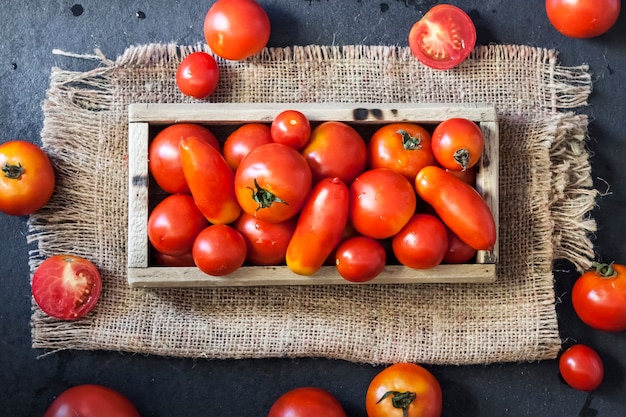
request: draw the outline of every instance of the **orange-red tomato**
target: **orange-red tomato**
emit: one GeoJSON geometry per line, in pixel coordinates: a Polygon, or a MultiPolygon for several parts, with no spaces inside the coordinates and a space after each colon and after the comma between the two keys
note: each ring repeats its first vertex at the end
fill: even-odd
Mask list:
{"type": "Polygon", "coordinates": [[[274,119],[271,125],[271,134],[273,142],[282,143],[292,147],[297,150],[301,150],[309,141],[311,134],[311,127],[308,118],[301,112],[297,110],[285,110],[277,115],[274,119]]]}
{"type": "Polygon", "coordinates": [[[176,83],[182,93],[197,99],[203,99],[213,94],[219,82],[219,68],[214,58],[207,53],[201,51],[192,53],[184,58],[178,67],[176,74],[176,83]]]}
{"type": "Polygon", "coordinates": [[[234,228],[240,232],[246,241],[247,249],[247,261],[255,265],[281,265],[285,263],[285,258],[287,247],[296,227],[296,218],[293,217],[283,222],[277,223],[272,223],[261,220],[250,214],[243,212],[233,225],[234,228]]]}
{"type": "Polygon", "coordinates": [[[200,233],[195,240],[192,252],[194,262],[201,271],[209,275],[220,276],[231,274],[241,267],[245,261],[247,248],[243,236],[231,226],[223,224],[209,225],[200,233]]]}
{"type": "Polygon", "coordinates": [[[466,263],[473,259],[477,251],[469,245],[461,240],[457,235],[448,228],[446,228],[448,237],[448,249],[443,259],[443,263],[454,264],[466,263]]]}
{"type": "Polygon", "coordinates": [[[340,275],[348,281],[355,282],[366,282],[375,278],[384,270],[386,262],[386,252],[384,247],[378,240],[364,236],[353,236],[340,243],[335,253],[336,267],[340,275]]]}
{"type": "Polygon", "coordinates": [[[91,417],[141,417],[138,411],[129,399],[119,392],[104,386],[92,384],[84,384],[69,388],[61,393],[51,404],[46,411],[43,417],[66,417],[70,416],[91,417]]]}
{"type": "Polygon", "coordinates": [[[254,149],[264,144],[271,143],[272,139],[270,127],[268,125],[260,123],[248,123],[241,126],[228,135],[224,143],[222,153],[229,166],[235,171],[244,157],[254,149]]]}
{"type": "Polygon", "coordinates": [[[450,118],[437,125],[432,135],[432,150],[436,159],[442,167],[451,170],[466,170],[476,165],[482,155],[484,147],[484,137],[479,126],[472,121],[464,118],[450,118]]]}
{"type": "Polygon", "coordinates": [[[592,38],[603,34],[613,27],[619,17],[621,6],[621,0],[546,0],[545,6],[548,18],[554,27],[563,35],[575,38],[592,38]]]}
{"type": "Polygon", "coordinates": [[[604,377],[604,366],[602,360],[597,352],[589,346],[581,344],[575,344],[564,351],[559,358],[559,371],[566,383],[575,389],[583,391],[593,391],[601,385],[604,377]]]}
{"type": "Polygon", "coordinates": [[[428,214],[416,213],[399,232],[392,237],[392,246],[393,252],[400,263],[411,268],[418,269],[429,269],[438,266],[442,261],[448,249],[448,240],[446,228],[442,222],[435,216],[428,214]]]}
{"type": "Polygon", "coordinates": [[[329,392],[323,389],[315,387],[300,387],[287,392],[282,395],[277,399],[269,410],[268,417],[348,417],[338,400],[329,392]]]}
{"type": "Polygon", "coordinates": [[[154,252],[154,261],[155,265],[163,266],[178,267],[194,267],[195,265],[193,258],[192,252],[187,253],[182,255],[174,256],[158,252],[154,252]]]}

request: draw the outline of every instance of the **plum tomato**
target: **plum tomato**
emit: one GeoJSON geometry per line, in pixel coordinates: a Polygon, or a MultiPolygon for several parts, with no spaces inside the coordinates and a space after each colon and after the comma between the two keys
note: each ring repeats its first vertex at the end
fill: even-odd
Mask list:
{"type": "Polygon", "coordinates": [[[272,143],[272,139],[270,126],[262,123],[246,123],[236,129],[228,135],[224,143],[222,153],[231,169],[235,171],[244,157],[254,149],[264,144],[272,143]]]}
{"type": "Polygon", "coordinates": [[[180,91],[186,95],[198,99],[204,99],[210,96],[217,88],[219,81],[219,68],[215,59],[209,53],[199,51],[190,54],[183,59],[177,68],[176,77],[176,83],[180,91]]]}
{"type": "Polygon", "coordinates": [[[448,248],[443,260],[444,263],[453,264],[457,264],[466,263],[473,259],[477,251],[469,245],[461,240],[456,234],[446,227],[448,238],[448,248]]]}
{"type": "Polygon", "coordinates": [[[575,344],[568,348],[560,355],[559,362],[559,372],[565,382],[573,388],[582,391],[592,391],[600,386],[604,377],[604,368],[602,360],[596,351],[587,345],[581,344],[575,344]]]}
{"type": "Polygon", "coordinates": [[[346,413],[336,397],[329,392],[321,388],[315,387],[298,387],[283,394],[272,404],[267,417],[347,417],[346,413]]]}
{"type": "Polygon", "coordinates": [[[408,40],[409,47],[414,56],[422,63],[431,68],[439,70],[446,70],[457,66],[468,58],[474,48],[476,41],[476,30],[472,19],[461,9],[455,6],[447,4],[438,4],[433,7],[419,20],[410,29],[408,40]]]}
{"type": "Polygon", "coordinates": [[[195,241],[192,252],[194,261],[197,267],[203,272],[209,275],[218,276],[223,276],[234,272],[242,266],[246,258],[246,243],[242,235],[231,226],[223,224],[218,224],[209,226],[199,233],[195,241]]]}
{"type": "Polygon", "coordinates": [[[84,384],[68,388],[55,398],[46,411],[43,417],[66,417],[70,416],[93,417],[140,417],[139,412],[128,398],[119,392],[111,388],[100,385],[92,384],[84,384]]]}
{"type": "Polygon", "coordinates": [[[341,242],[336,251],[336,267],[340,275],[349,282],[366,282],[375,278],[384,270],[386,262],[386,251],[380,241],[366,236],[353,236],[341,242]]]}
{"type": "Polygon", "coordinates": [[[220,149],[220,143],[214,134],[207,128],[199,124],[187,123],[178,123],[169,126],[159,132],[150,143],[148,153],[148,162],[149,170],[157,184],[162,189],[168,193],[191,193],[184,176],[180,151],[180,142],[185,138],[192,137],[196,137],[206,142],[219,151],[220,149]]]}
{"type": "Polygon", "coordinates": [[[592,38],[603,34],[613,27],[619,17],[621,6],[621,0],[546,0],[545,6],[548,19],[558,32],[566,36],[574,38],[592,38]]]}
{"type": "Polygon", "coordinates": [[[247,253],[246,260],[255,265],[283,265],[285,262],[285,256],[288,245],[296,226],[296,218],[293,217],[283,222],[277,223],[272,223],[261,220],[250,214],[242,212],[240,216],[232,226],[241,233],[247,245],[247,253]]]}
{"type": "Polygon", "coordinates": [[[64,320],[75,320],[83,317],[94,308],[100,296],[102,285],[101,276],[96,266],[85,258],[69,254],[52,256],[43,261],[34,272],[32,278],[32,292],[34,300],[44,313],[52,317],[64,320]]]}
{"type": "Polygon", "coordinates": [[[311,129],[310,122],[306,116],[301,112],[297,110],[285,110],[278,114],[273,120],[271,126],[271,137],[274,142],[281,143],[292,147],[297,150],[301,150],[309,141],[311,134],[311,129]]]}
{"type": "Polygon", "coordinates": [[[46,153],[38,146],[30,142],[19,140],[14,140],[0,144],[0,166],[2,170],[0,177],[0,211],[13,216],[23,216],[32,214],[48,203],[55,189],[55,175],[52,164],[46,153]]]}
{"type": "Polygon", "coordinates": [[[484,148],[484,136],[479,126],[472,121],[464,118],[450,118],[437,125],[432,135],[432,151],[436,160],[444,169],[461,171],[466,170],[475,166],[482,155],[484,148]]]}
{"type": "Polygon", "coordinates": [[[430,214],[416,213],[400,231],[392,237],[392,246],[393,252],[400,263],[410,268],[419,269],[429,269],[438,266],[442,261],[448,250],[448,239],[446,227],[438,218],[430,214]]]}

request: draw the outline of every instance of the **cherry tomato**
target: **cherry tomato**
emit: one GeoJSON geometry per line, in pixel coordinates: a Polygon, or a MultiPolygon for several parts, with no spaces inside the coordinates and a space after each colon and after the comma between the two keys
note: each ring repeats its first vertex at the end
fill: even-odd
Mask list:
{"type": "Polygon", "coordinates": [[[285,263],[285,258],[287,247],[296,227],[296,218],[294,217],[280,223],[272,223],[261,220],[250,214],[243,212],[233,225],[234,228],[240,232],[246,241],[247,249],[247,255],[246,260],[255,265],[281,265],[285,263]]]}
{"type": "Polygon", "coordinates": [[[476,29],[470,17],[461,9],[455,6],[447,4],[440,4],[433,7],[418,21],[412,27],[409,33],[408,40],[410,50],[421,63],[433,69],[442,70],[450,69],[457,66],[467,58],[474,48],[476,41],[476,29]]]}
{"type": "Polygon", "coordinates": [[[311,168],[315,182],[327,177],[338,177],[349,186],[355,178],[365,170],[367,159],[367,147],[361,135],[352,127],[346,123],[334,121],[328,121],[322,123],[313,129],[309,142],[305,148],[301,151],[311,168]]]}
{"type": "Polygon", "coordinates": [[[448,237],[448,248],[443,260],[444,263],[453,264],[457,264],[466,263],[473,259],[477,251],[469,245],[461,240],[457,235],[448,228],[446,228],[448,237]]]}
{"type": "Polygon", "coordinates": [[[446,228],[442,222],[434,215],[417,213],[409,221],[397,234],[392,237],[392,247],[394,254],[400,263],[411,268],[418,269],[428,269],[433,268],[441,263],[448,249],[448,240],[446,228]]]}
{"type": "Polygon", "coordinates": [[[601,385],[604,375],[604,368],[602,360],[596,351],[590,347],[582,344],[575,344],[563,352],[559,359],[559,371],[565,382],[573,388],[582,391],[593,391],[601,385]]]}
{"type": "Polygon", "coordinates": [[[75,320],[83,317],[94,308],[100,296],[102,285],[100,273],[94,264],[88,260],[74,255],[56,255],[48,258],[41,263],[35,271],[32,278],[32,293],[35,301],[44,313],[52,317],[64,320],[75,320]]]}
{"type": "Polygon", "coordinates": [[[306,116],[302,112],[295,110],[285,110],[277,115],[273,120],[271,127],[271,135],[274,142],[281,143],[292,147],[297,150],[301,150],[309,141],[311,134],[311,129],[310,122],[306,116]]]}
{"type": "Polygon", "coordinates": [[[600,330],[612,332],[618,332],[626,330],[626,266],[619,264],[607,264],[595,263],[595,268],[581,275],[574,284],[572,292],[572,303],[575,311],[581,320],[590,327],[600,330]]]}
{"type": "Polygon", "coordinates": [[[180,256],[191,252],[195,238],[209,223],[197,207],[192,197],[186,194],[173,194],[166,197],[156,205],[149,215],[148,220],[148,240],[157,251],[170,256],[180,256]]]}
{"type": "Polygon", "coordinates": [[[301,211],[294,233],[288,245],[286,256],[286,262],[291,271],[301,275],[312,275],[322,266],[330,254],[340,242],[347,223],[350,198],[348,187],[337,177],[323,179],[314,187],[301,211]]]}
{"type": "Polygon", "coordinates": [[[479,193],[470,185],[435,166],[429,166],[422,169],[416,177],[416,188],[420,197],[432,206],[441,220],[463,241],[476,250],[492,250],[496,240],[496,224],[490,209],[479,193]]]}
{"type": "Polygon", "coordinates": [[[104,386],[92,384],[85,384],[72,387],[64,391],[54,400],[46,411],[43,417],[67,417],[71,416],[90,417],[140,417],[140,414],[130,400],[119,392],[104,386]]]}
{"type": "Polygon", "coordinates": [[[355,236],[342,241],[336,251],[336,267],[340,275],[348,281],[355,282],[366,282],[375,278],[384,270],[386,262],[386,251],[380,241],[364,236],[355,236]]]}
{"type": "Polygon", "coordinates": [[[191,252],[181,255],[173,256],[158,252],[154,252],[154,260],[155,264],[160,266],[181,267],[194,267],[195,265],[192,254],[191,252]]]}
{"type": "Polygon", "coordinates": [[[330,393],[323,389],[315,387],[300,387],[287,392],[280,396],[274,403],[270,409],[267,417],[348,417],[338,400],[330,393]]]}
{"type": "Polygon", "coordinates": [[[180,151],[180,142],[184,139],[193,136],[205,141],[219,151],[220,147],[218,140],[210,130],[202,125],[189,123],[181,123],[168,126],[157,134],[151,142],[149,146],[148,157],[148,164],[150,172],[159,186],[168,193],[191,193],[184,176],[180,151]]]}
{"type": "Polygon", "coordinates": [[[436,159],[442,167],[451,170],[466,170],[475,166],[482,155],[484,147],[484,137],[479,127],[473,121],[463,118],[450,118],[440,123],[433,132],[432,139],[432,150],[436,159]]]}
{"type": "Polygon", "coordinates": [[[222,153],[229,166],[235,171],[244,157],[254,149],[264,144],[272,143],[271,130],[268,125],[260,123],[248,123],[241,126],[231,133],[226,139],[224,143],[222,153]]]}
{"type": "Polygon", "coordinates": [[[189,187],[195,203],[207,220],[214,224],[227,224],[236,220],[241,211],[235,195],[234,184],[234,174],[221,153],[211,145],[195,137],[181,139],[180,150],[184,176],[189,187]]]}
{"type": "Polygon", "coordinates": [[[386,168],[378,168],[364,172],[354,181],[350,188],[350,221],[354,227],[360,234],[377,239],[385,239],[399,232],[414,214],[417,200],[413,186],[404,176],[386,168]]]}
{"type": "Polygon", "coordinates": [[[211,6],[206,15],[204,23],[204,33],[207,43],[213,52],[223,58],[231,60],[242,60],[258,53],[266,46],[270,35],[270,21],[268,15],[260,4],[254,0],[219,0],[211,6]]]}
{"type": "Polygon", "coordinates": [[[216,276],[223,276],[234,272],[242,266],[246,257],[246,243],[242,235],[232,227],[224,224],[210,225],[200,233],[195,240],[192,252],[194,261],[198,268],[206,274],[216,276]]]}
{"type": "Polygon", "coordinates": [[[420,365],[411,363],[397,363],[384,369],[373,378],[367,390],[366,397],[366,409],[368,417],[440,417],[442,409],[442,392],[439,383],[433,374],[420,365]]]}
{"type": "Polygon", "coordinates": [[[258,147],[248,154],[241,162],[235,174],[235,189],[238,202],[244,211],[262,220],[277,223],[283,222],[296,215],[304,204],[312,186],[312,175],[308,163],[300,153],[287,145],[276,143],[270,143],[258,147]]]}
{"type": "Polygon", "coordinates": [[[27,141],[15,140],[0,144],[0,166],[2,170],[0,177],[0,211],[10,215],[19,216],[30,215],[42,208],[50,199],[55,188],[55,176],[53,167],[47,155],[40,147],[27,141]]]}
{"type": "Polygon", "coordinates": [[[176,82],[178,87],[183,94],[198,99],[204,99],[210,96],[216,89],[219,82],[219,68],[214,58],[206,52],[194,52],[184,58],[177,68],[176,77],[176,82]]]}
{"type": "Polygon", "coordinates": [[[592,38],[606,33],[616,22],[619,16],[621,7],[621,0],[546,0],[546,10],[548,18],[553,26],[562,34],[569,37],[578,38],[592,38]]]}

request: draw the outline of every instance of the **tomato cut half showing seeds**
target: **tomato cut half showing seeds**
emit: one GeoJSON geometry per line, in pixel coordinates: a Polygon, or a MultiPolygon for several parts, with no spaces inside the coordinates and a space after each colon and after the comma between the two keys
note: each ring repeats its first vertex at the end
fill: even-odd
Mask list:
{"type": "Polygon", "coordinates": [[[56,255],[44,260],[32,275],[32,293],[36,303],[45,314],[63,320],[75,320],[83,317],[93,309],[99,299],[102,285],[101,276],[95,265],[88,260],[74,255],[56,255]]]}

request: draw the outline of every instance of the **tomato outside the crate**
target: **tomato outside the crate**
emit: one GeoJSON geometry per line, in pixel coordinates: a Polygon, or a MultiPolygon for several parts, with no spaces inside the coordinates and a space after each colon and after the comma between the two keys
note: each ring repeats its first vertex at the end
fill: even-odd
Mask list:
{"type": "Polygon", "coordinates": [[[335,253],[336,265],[337,270],[342,277],[348,281],[353,282],[366,282],[375,278],[384,270],[386,262],[386,251],[382,244],[378,240],[363,236],[352,236],[340,243],[335,253]]]}
{"type": "Polygon", "coordinates": [[[278,223],[274,223],[263,221],[248,213],[243,212],[232,226],[241,233],[247,245],[247,261],[255,265],[281,265],[285,263],[285,259],[287,247],[296,227],[296,218],[293,217],[283,222],[278,223]]]}
{"type": "Polygon", "coordinates": [[[442,261],[448,250],[448,240],[446,228],[442,222],[436,217],[429,214],[418,213],[413,215],[406,225],[396,234],[392,238],[392,247],[394,254],[400,263],[410,268],[419,269],[429,269],[438,266],[442,261]]]}
{"type": "Polygon", "coordinates": [[[593,391],[601,385],[604,377],[604,366],[602,360],[597,352],[589,346],[582,344],[575,344],[564,351],[559,358],[559,372],[565,382],[573,388],[582,391],[593,391]]]}
{"type": "Polygon", "coordinates": [[[272,405],[267,416],[270,417],[348,417],[337,398],[327,391],[321,388],[315,387],[299,387],[282,394],[272,405]]]}
{"type": "Polygon", "coordinates": [[[209,275],[216,276],[222,276],[230,274],[234,272],[244,264],[246,256],[246,244],[242,235],[231,226],[223,224],[209,225],[200,233],[195,240],[192,252],[194,262],[201,271],[209,275]]]}
{"type": "Polygon", "coordinates": [[[464,171],[473,167],[477,164],[483,154],[484,146],[484,136],[479,126],[472,121],[464,118],[450,118],[437,125],[432,135],[432,150],[435,158],[440,165],[444,168],[450,170],[464,171]]]}
{"type": "Polygon", "coordinates": [[[84,384],[68,388],[55,398],[46,411],[43,417],[140,417],[139,412],[128,398],[119,392],[110,388],[104,386],[93,384],[84,384]]]}
{"type": "Polygon", "coordinates": [[[563,35],[574,38],[590,38],[602,35],[614,26],[619,16],[621,7],[621,0],[546,0],[545,4],[547,16],[553,26],[563,35]]]}
{"type": "Polygon", "coordinates": [[[214,58],[207,53],[201,51],[192,53],[184,58],[178,66],[176,74],[176,82],[178,87],[183,94],[198,99],[204,99],[210,96],[217,88],[219,81],[219,68],[214,58]]]}
{"type": "Polygon", "coordinates": [[[230,134],[229,134],[224,143],[222,153],[229,166],[235,171],[244,157],[253,150],[262,145],[272,143],[271,131],[268,125],[260,123],[246,123],[238,128],[230,134]]]}

